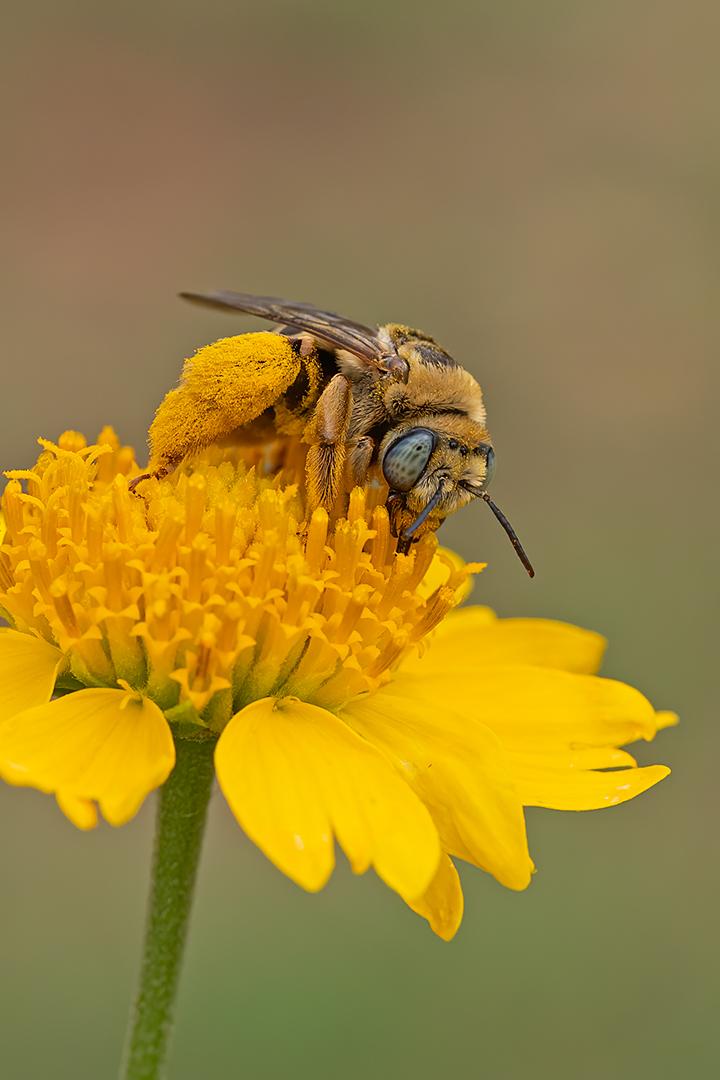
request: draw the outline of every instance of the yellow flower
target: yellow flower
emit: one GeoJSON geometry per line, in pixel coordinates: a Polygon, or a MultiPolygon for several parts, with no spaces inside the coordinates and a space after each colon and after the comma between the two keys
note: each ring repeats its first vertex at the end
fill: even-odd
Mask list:
{"type": "Polygon", "coordinates": [[[515,890],[528,886],[533,869],[527,846],[524,806],[588,809],[623,803],[668,775],[665,766],[641,767],[620,747],[675,721],[671,714],[657,714],[639,691],[596,675],[604,643],[593,633],[548,620],[500,619],[484,607],[454,608],[479,566],[463,564],[428,535],[407,556],[396,554],[385,509],[373,489],[353,491],[347,516],[332,523],[322,510],[305,523],[302,493],[290,465],[265,472],[261,451],[254,466],[235,451],[213,449],[162,481],[145,481],[141,498],[128,491],[128,479],[138,472],[133,453],[107,428],[93,447],[72,431],[44,447],[33,470],[8,473],[0,532],[0,610],[11,626],[0,630],[0,775],[8,782],[55,794],[62,811],[81,829],[95,825],[98,808],[112,825],[125,823],[174,767],[174,738],[214,739],[217,780],[240,825],[277,866],[308,891],[321,888],[333,870],[336,840],[357,874],[370,867],[444,938],[453,937],[462,916],[462,894],[453,858],[470,861],[515,890]]]}

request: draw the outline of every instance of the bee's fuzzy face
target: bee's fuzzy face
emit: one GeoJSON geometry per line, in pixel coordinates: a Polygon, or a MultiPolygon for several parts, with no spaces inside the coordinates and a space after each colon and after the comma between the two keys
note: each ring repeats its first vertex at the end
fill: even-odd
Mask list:
{"type": "Polygon", "coordinates": [[[379,457],[383,476],[390,490],[391,521],[396,535],[402,535],[432,502],[434,507],[412,535],[419,537],[438,528],[446,517],[466,505],[484,490],[493,473],[494,453],[486,429],[464,417],[426,417],[425,424],[395,430],[385,438],[379,457]]]}

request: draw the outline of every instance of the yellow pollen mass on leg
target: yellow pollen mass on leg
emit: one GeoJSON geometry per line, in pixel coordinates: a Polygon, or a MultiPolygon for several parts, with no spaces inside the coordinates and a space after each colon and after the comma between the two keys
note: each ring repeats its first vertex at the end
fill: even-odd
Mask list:
{"type": "Polygon", "coordinates": [[[286,337],[268,331],[225,338],[202,348],[185,362],[180,385],[168,393],[158,409],[149,431],[151,454],[150,471],[167,467],[223,438],[257,418],[275,403],[291,385],[300,372],[301,362],[286,337]]]}

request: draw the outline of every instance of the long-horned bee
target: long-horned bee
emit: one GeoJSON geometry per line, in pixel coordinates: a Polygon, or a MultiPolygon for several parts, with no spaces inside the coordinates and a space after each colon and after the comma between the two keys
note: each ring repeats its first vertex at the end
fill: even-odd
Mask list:
{"type": "Polygon", "coordinates": [[[434,339],[417,329],[393,322],[373,329],[302,302],[226,291],[205,293],[181,293],[182,298],[216,308],[236,310],[273,321],[289,344],[291,362],[281,369],[276,357],[253,356],[249,369],[239,371],[237,363],[205,371],[199,354],[186,362],[180,386],[166,397],[150,429],[150,472],[135,480],[166,474],[186,456],[226,436],[257,441],[269,434],[297,434],[308,446],[306,472],[310,508],[332,508],[345,483],[362,484],[374,476],[388,484],[387,509],[401,552],[424,533],[436,530],[447,516],[478,497],[488,504],[504,528],[530,577],[535,573],[509,521],[486,493],[495,465],[480,385],[434,339]],[[249,373],[258,392],[247,392],[249,373]]]}

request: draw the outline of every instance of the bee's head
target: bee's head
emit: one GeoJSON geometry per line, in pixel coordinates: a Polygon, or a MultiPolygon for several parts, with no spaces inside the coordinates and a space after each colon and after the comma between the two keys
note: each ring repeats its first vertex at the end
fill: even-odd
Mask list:
{"type": "Polygon", "coordinates": [[[387,436],[381,449],[380,462],[384,478],[390,490],[388,505],[394,534],[399,537],[399,550],[407,550],[412,542],[437,529],[447,516],[476,498],[481,498],[488,503],[507,533],[530,576],[535,574],[522,547],[507,519],[491,500],[486,490],[494,472],[495,455],[486,430],[469,421],[451,424],[439,421],[443,426],[413,426],[387,436]]]}
{"type": "Polygon", "coordinates": [[[494,452],[486,431],[478,425],[466,424],[465,438],[446,422],[444,427],[412,426],[390,433],[381,449],[380,460],[384,478],[390,490],[397,535],[415,539],[438,528],[444,518],[469,502],[484,489],[491,479],[494,468],[494,452]]]}

